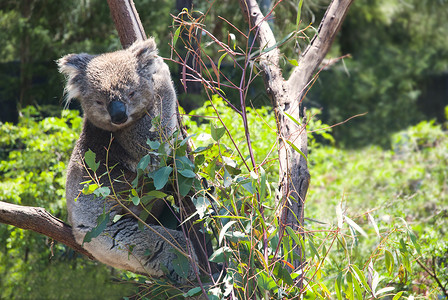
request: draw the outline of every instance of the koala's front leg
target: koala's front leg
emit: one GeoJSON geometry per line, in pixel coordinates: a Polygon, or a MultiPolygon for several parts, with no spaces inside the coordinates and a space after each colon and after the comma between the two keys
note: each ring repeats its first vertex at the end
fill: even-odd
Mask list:
{"type": "MultiPolygon", "coordinates": [[[[150,229],[146,227],[142,230],[138,228],[137,220],[133,218],[125,218],[107,227],[102,238],[105,239],[109,238],[108,245],[112,244],[110,248],[101,246],[105,242],[99,241],[101,249],[97,253],[102,256],[106,253],[103,252],[104,249],[114,257],[117,255],[117,268],[124,268],[137,273],[146,274],[159,277],[165,275],[177,281],[184,281],[175,271],[174,266],[177,256],[183,254],[173,248],[174,246],[188,254],[187,245],[188,241],[182,232],[154,225],[150,225],[150,229]],[[163,273],[167,270],[168,274],[163,273]]],[[[196,277],[191,264],[188,265],[187,279],[192,280],[196,277]]],[[[197,258],[193,248],[191,252],[193,260],[197,264],[197,258]]],[[[108,262],[108,264],[113,264],[113,262],[108,262]]]]}
{"type": "MultiPolygon", "coordinates": [[[[166,275],[176,281],[181,282],[186,281],[175,270],[174,265],[178,255],[184,255],[174,249],[172,245],[180,249],[185,253],[189,253],[187,249],[188,240],[182,232],[150,224],[150,228],[139,229],[137,219],[130,217],[124,217],[116,222],[109,222],[105,229],[99,236],[94,238],[89,242],[84,243],[83,247],[93,255],[98,261],[119,269],[128,270],[137,273],[160,277],[166,275]]],[[[99,214],[92,215],[87,219],[85,214],[82,218],[71,218],[74,220],[83,220],[83,222],[74,222],[73,227],[73,233],[79,243],[81,243],[86,233],[92,230],[96,225],[96,220],[99,214]]],[[[195,273],[191,264],[188,263],[187,280],[195,280],[195,273]]],[[[197,261],[196,252],[190,244],[192,258],[196,265],[197,261]]]]}

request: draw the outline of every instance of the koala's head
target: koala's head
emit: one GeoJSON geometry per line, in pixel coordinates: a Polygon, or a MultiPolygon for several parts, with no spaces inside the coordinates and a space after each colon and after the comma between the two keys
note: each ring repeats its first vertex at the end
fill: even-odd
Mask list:
{"type": "Polygon", "coordinates": [[[161,106],[161,94],[160,87],[166,85],[165,81],[171,82],[167,66],[157,54],[156,44],[152,38],[144,41],[138,41],[127,49],[99,55],[79,54],[70,54],[61,58],[58,62],[60,72],[67,76],[67,83],[66,87],[67,101],[76,98],[80,101],[85,116],[96,126],[108,131],[115,131],[125,127],[143,117],[146,112],[153,116],[160,114],[161,106]]]}

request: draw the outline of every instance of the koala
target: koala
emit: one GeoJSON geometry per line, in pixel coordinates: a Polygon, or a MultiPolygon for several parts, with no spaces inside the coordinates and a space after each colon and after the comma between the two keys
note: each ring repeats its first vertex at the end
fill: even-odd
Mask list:
{"type": "MultiPolygon", "coordinates": [[[[201,254],[197,240],[195,246],[187,239],[184,231],[165,228],[153,220],[149,222],[150,228],[139,229],[137,219],[130,214],[126,214],[116,222],[109,221],[102,234],[88,242],[82,243],[86,234],[97,226],[97,219],[105,211],[110,212],[110,221],[118,214],[123,214],[123,208],[115,200],[107,198],[102,200],[91,195],[82,194],[83,185],[93,174],[83,163],[85,154],[89,149],[95,153],[100,166],[95,174],[105,174],[108,168],[111,180],[106,176],[102,176],[100,180],[102,186],[110,186],[117,195],[130,191],[129,183],[137,177],[137,165],[141,158],[148,153],[147,139],[163,141],[170,137],[179,126],[176,96],[168,67],[158,55],[156,45],[153,39],[143,41],[137,41],[127,49],[99,55],[81,54],[68,54],[57,61],[60,72],[67,76],[66,92],[68,100],[75,98],[79,100],[84,114],[82,131],[74,149],[68,166],[66,188],[67,208],[75,239],[99,261],[113,267],[158,277],[167,275],[178,281],[182,280],[174,270],[175,260],[180,253],[174,250],[173,246],[189,254],[191,261],[196,262],[201,254]],[[153,123],[154,118],[159,118],[160,130],[155,129],[153,123]]],[[[162,199],[152,206],[151,214],[157,218],[166,207],[162,199]]],[[[155,169],[159,163],[156,157],[152,157],[148,169],[155,169]]],[[[191,266],[186,279],[191,279],[196,275],[191,266]]],[[[204,240],[198,230],[195,234],[198,240],[204,240]]],[[[138,214],[138,207],[129,208],[138,214]]]]}

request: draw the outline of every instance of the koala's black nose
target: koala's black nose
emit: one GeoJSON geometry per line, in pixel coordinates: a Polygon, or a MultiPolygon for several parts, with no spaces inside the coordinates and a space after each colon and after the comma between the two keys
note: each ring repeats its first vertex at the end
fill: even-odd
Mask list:
{"type": "Polygon", "coordinates": [[[126,107],[123,102],[117,101],[111,101],[107,108],[109,113],[111,117],[112,123],[119,124],[125,123],[128,117],[126,111],[126,107]]]}

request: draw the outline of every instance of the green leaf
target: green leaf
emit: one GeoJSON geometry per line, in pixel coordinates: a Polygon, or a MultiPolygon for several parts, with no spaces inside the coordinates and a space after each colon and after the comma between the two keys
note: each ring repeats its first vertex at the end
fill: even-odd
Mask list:
{"type": "Polygon", "coordinates": [[[193,154],[197,154],[205,151],[213,147],[213,144],[210,144],[205,147],[198,147],[193,151],[192,152],[193,154]]]}
{"type": "Polygon", "coordinates": [[[98,184],[85,184],[83,188],[82,193],[86,195],[89,195],[93,193],[99,188],[98,184]]]}
{"type": "Polygon", "coordinates": [[[102,187],[95,189],[93,192],[96,197],[104,199],[105,198],[110,195],[110,191],[111,192],[109,187],[102,187]]]}
{"type": "Polygon", "coordinates": [[[177,170],[181,170],[186,169],[192,170],[194,168],[194,164],[192,163],[188,157],[184,156],[178,156],[180,157],[176,157],[176,166],[177,170]]]}
{"type": "Polygon", "coordinates": [[[140,203],[140,197],[136,196],[135,196],[131,198],[132,201],[135,206],[138,206],[140,203]]]}
{"type": "Polygon", "coordinates": [[[143,156],[141,160],[139,162],[137,166],[137,169],[140,170],[145,170],[148,166],[151,160],[151,158],[149,154],[148,154],[144,156],[143,156]]]}
{"type": "Polygon", "coordinates": [[[357,277],[366,289],[366,290],[371,291],[370,287],[367,282],[364,273],[355,265],[351,265],[352,270],[354,270],[357,276],[357,277]]]}
{"type": "Polygon", "coordinates": [[[300,121],[299,121],[291,115],[287,113],[284,111],[282,112],[297,125],[300,127],[302,126],[300,125],[302,125],[300,121]]]}
{"type": "Polygon", "coordinates": [[[297,234],[291,227],[287,226],[286,227],[286,231],[287,231],[289,236],[293,238],[296,244],[299,245],[301,244],[300,238],[297,234]]]}
{"type": "Polygon", "coordinates": [[[216,164],[217,158],[216,158],[211,162],[209,163],[206,169],[208,175],[211,179],[215,179],[216,171],[216,164]]]}
{"type": "Polygon", "coordinates": [[[193,182],[193,178],[189,177],[185,177],[179,174],[178,179],[179,192],[182,197],[184,197],[190,192],[193,182]]]}
{"type": "Polygon", "coordinates": [[[262,166],[259,167],[260,183],[260,195],[261,201],[264,201],[266,193],[266,173],[262,166]]]}
{"type": "Polygon", "coordinates": [[[291,142],[288,140],[284,140],[296,151],[307,161],[307,158],[305,154],[291,142]]]}
{"type": "Polygon", "coordinates": [[[210,262],[221,263],[227,262],[228,258],[232,253],[232,249],[226,246],[225,246],[218,249],[210,256],[209,260],[210,262]]]}
{"type": "Polygon", "coordinates": [[[401,238],[399,242],[400,242],[400,249],[399,249],[402,254],[409,253],[408,248],[407,250],[407,246],[404,240],[401,238]]]}
{"type": "Polygon", "coordinates": [[[417,241],[417,238],[415,234],[410,230],[409,229],[408,233],[412,243],[416,249],[419,255],[421,255],[421,248],[417,241]]]}
{"type": "Polygon", "coordinates": [[[103,232],[106,227],[108,223],[110,218],[110,214],[108,213],[104,213],[100,215],[99,215],[97,219],[97,226],[95,227],[86,234],[83,240],[83,244],[86,243],[90,242],[92,238],[94,238],[98,236],[103,232]]]}
{"type": "Polygon", "coordinates": [[[174,270],[179,276],[183,278],[187,278],[190,268],[190,263],[187,257],[175,250],[174,250],[177,257],[172,261],[172,265],[174,270]]]}
{"type": "Polygon", "coordinates": [[[385,259],[386,268],[389,274],[392,275],[393,270],[394,266],[394,258],[391,252],[387,250],[384,251],[385,259]]]}
{"type": "Polygon", "coordinates": [[[168,181],[170,175],[173,169],[169,166],[165,166],[157,170],[153,175],[154,185],[157,191],[161,189],[165,186],[168,181]]]}
{"type": "Polygon", "coordinates": [[[298,27],[300,22],[301,14],[302,7],[303,1],[304,0],[300,0],[298,6],[297,12],[296,25],[298,27]]]}
{"type": "Polygon", "coordinates": [[[225,234],[226,234],[226,231],[235,223],[237,222],[235,221],[230,221],[225,225],[224,225],[219,234],[219,240],[218,238],[219,244],[220,246],[221,244],[223,239],[225,234]]]}
{"type": "Polygon", "coordinates": [[[362,235],[367,238],[368,238],[368,236],[364,230],[352,220],[349,217],[345,216],[344,217],[345,219],[348,224],[362,235]]]}
{"type": "Polygon", "coordinates": [[[184,295],[185,298],[190,297],[192,297],[196,295],[200,295],[198,294],[202,292],[202,291],[201,287],[195,287],[191,289],[186,293],[184,295]]]}
{"type": "Polygon", "coordinates": [[[257,276],[257,282],[259,287],[266,291],[273,291],[278,288],[277,285],[271,276],[269,276],[263,269],[257,276]]]}
{"type": "Polygon", "coordinates": [[[359,284],[358,280],[353,280],[353,286],[354,286],[357,298],[357,299],[362,300],[363,300],[361,289],[359,284]]]}
{"type": "Polygon", "coordinates": [[[220,140],[221,138],[225,133],[225,128],[223,127],[215,127],[215,126],[212,122],[211,127],[211,133],[212,137],[216,142],[220,140]]]}
{"type": "Polygon", "coordinates": [[[298,61],[295,59],[288,59],[288,61],[291,65],[295,66],[298,66],[298,61]]]}
{"type": "Polygon", "coordinates": [[[161,144],[158,140],[153,141],[149,139],[147,139],[146,143],[149,145],[152,150],[158,150],[161,144]]]}
{"type": "MultiPolygon", "coordinates": [[[[274,45],[270,47],[262,49],[261,53],[266,53],[271,51],[279,46],[283,45],[285,43],[294,36],[296,32],[294,31],[292,32],[291,32],[280,41],[278,42],[274,45]]],[[[250,55],[250,59],[252,59],[260,54],[260,52],[259,50],[254,52],[250,55]]]]}
{"type": "Polygon", "coordinates": [[[113,219],[113,223],[115,223],[119,221],[123,216],[124,215],[116,214],[113,219]]]}
{"type": "Polygon", "coordinates": [[[278,278],[282,280],[283,280],[283,282],[289,285],[293,285],[293,281],[289,271],[285,268],[283,267],[281,263],[277,263],[273,271],[273,274],[278,278]]]}
{"type": "MultiPolygon", "coordinates": [[[[331,294],[331,293],[327,287],[321,282],[320,281],[319,285],[324,293],[325,293],[325,294],[328,298],[331,294]]],[[[299,273],[298,275],[300,276],[299,273]]]]}
{"type": "Polygon", "coordinates": [[[181,26],[179,26],[176,30],[173,37],[173,46],[172,44],[173,48],[174,48],[177,42],[178,38],[180,34],[181,28],[181,26]]]}
{"type": "Polygon", "coordinates": [[[407,253],[402,253],[402,262],[404,266],[409,273],[412,273],[411,267],[410,265],[409,254],[407,253]]]}
{"type": "Polygon", "coordinates": [[[205,156],[202,154],[195,156],[194,163],[196,171],[205,161],[205,156]]]}
{"type": "Polygon", "coordinates": [[[95,172],[98,170],[100,162],[95,162],[96,156],[96,154],[92,151],[89,149],[85,154],[85,161],[88,167],[94,172],[95,172]]]}
{"type": "Polygon", "coordinates": [[[314,243],[311,238],[308,238],[309,248],[310,246],[311,254],[314,256],[312,257],[317,256],[320,261],[320,256],[317,249],[316,248],[314,244],[314,243]]]}
{"type": "Polygon", "coordinates": [[[187,178],[194,178],[196,175],[193,171],[188,169],[183,169],[185,170],[181,170],[177,172],[179,173],[183,176],[187,178]]]}
{"type": "Polygon", "coordinates": [[[399,292],[394,296],[392,300],[398,300],[400,297],[401,299],[401,297],[404,292],[402,291],[399,292]]]}
{"type": "Polygon", "coordinates": [[[251,194],[255,193],[254,192],[254,190],[253,185],[251,180],[244,180],[238,183],[244,188],[244,189],[251,194]]]}
{"type": "MultiPolygon", "coordinates": [[[[145,209],[141,211],[139,215],[139,218],[143,221],[147,219],[149,215],[149,210],[145,209]]],[[[146,223],[142,222],[139,219],[138,224],[138,226],[139,230],[143,231],[145,229],[146,225],[146,223]]]]}
{"type": "Polygon", "coordinates": [[[347,287],[345,291],[346,293],[347,298],[353,300],[354,298],[353,281],[353,277],[351,273],[349,271],[346,275],[347,287]]]}
{"type": "Polygon", "coordinates": [[[220,68],[220,64],[221,66],[222,61],[228,53],[226,52],[222,55],[221,56],[218,61],[217,67],[218,71],[220,68]]]}
{"type": "Polygon", "coordinates": [[[225,167],[229,174],[233,175],[237,175],[241,174],[241,170],[239,169],[226,164],[225,167]]]}
{"type": "Polygon", "coordinates": [[[192,134],[188,136],[184,139],[182,139],[179,145],[181,147],[185,145],[189,139],[190,139],[195,136],[196,136],[196,134],[192,134]]]}
{"type": "Polygon", "coordinates": [[[335,289],[338,300],[342,300],[342,272],[340,272],[337,277],[335,281],[335,289]]]}
{"type": "Polygon", "coordinates": [[[152,190],[145,194],[145,196],[149,196],[155,198],[161,199],[167,196],[167,194],[163,192],[156,190],[152,190]]]}
{"type": "Polygon", "coordinates": [[[148,209],[152,208],[152,204],[155,203],[150,201],[156,199],[161,199],[167,196],[168,195],[160,191],[154,190],[153,190],[144,195],[140,198],[140,202],[148,209]],[[154,192],[159,193],[158,195],[154,194],[154,192]],[[149,206],[147,205],[150,204],[149,206]]]}

